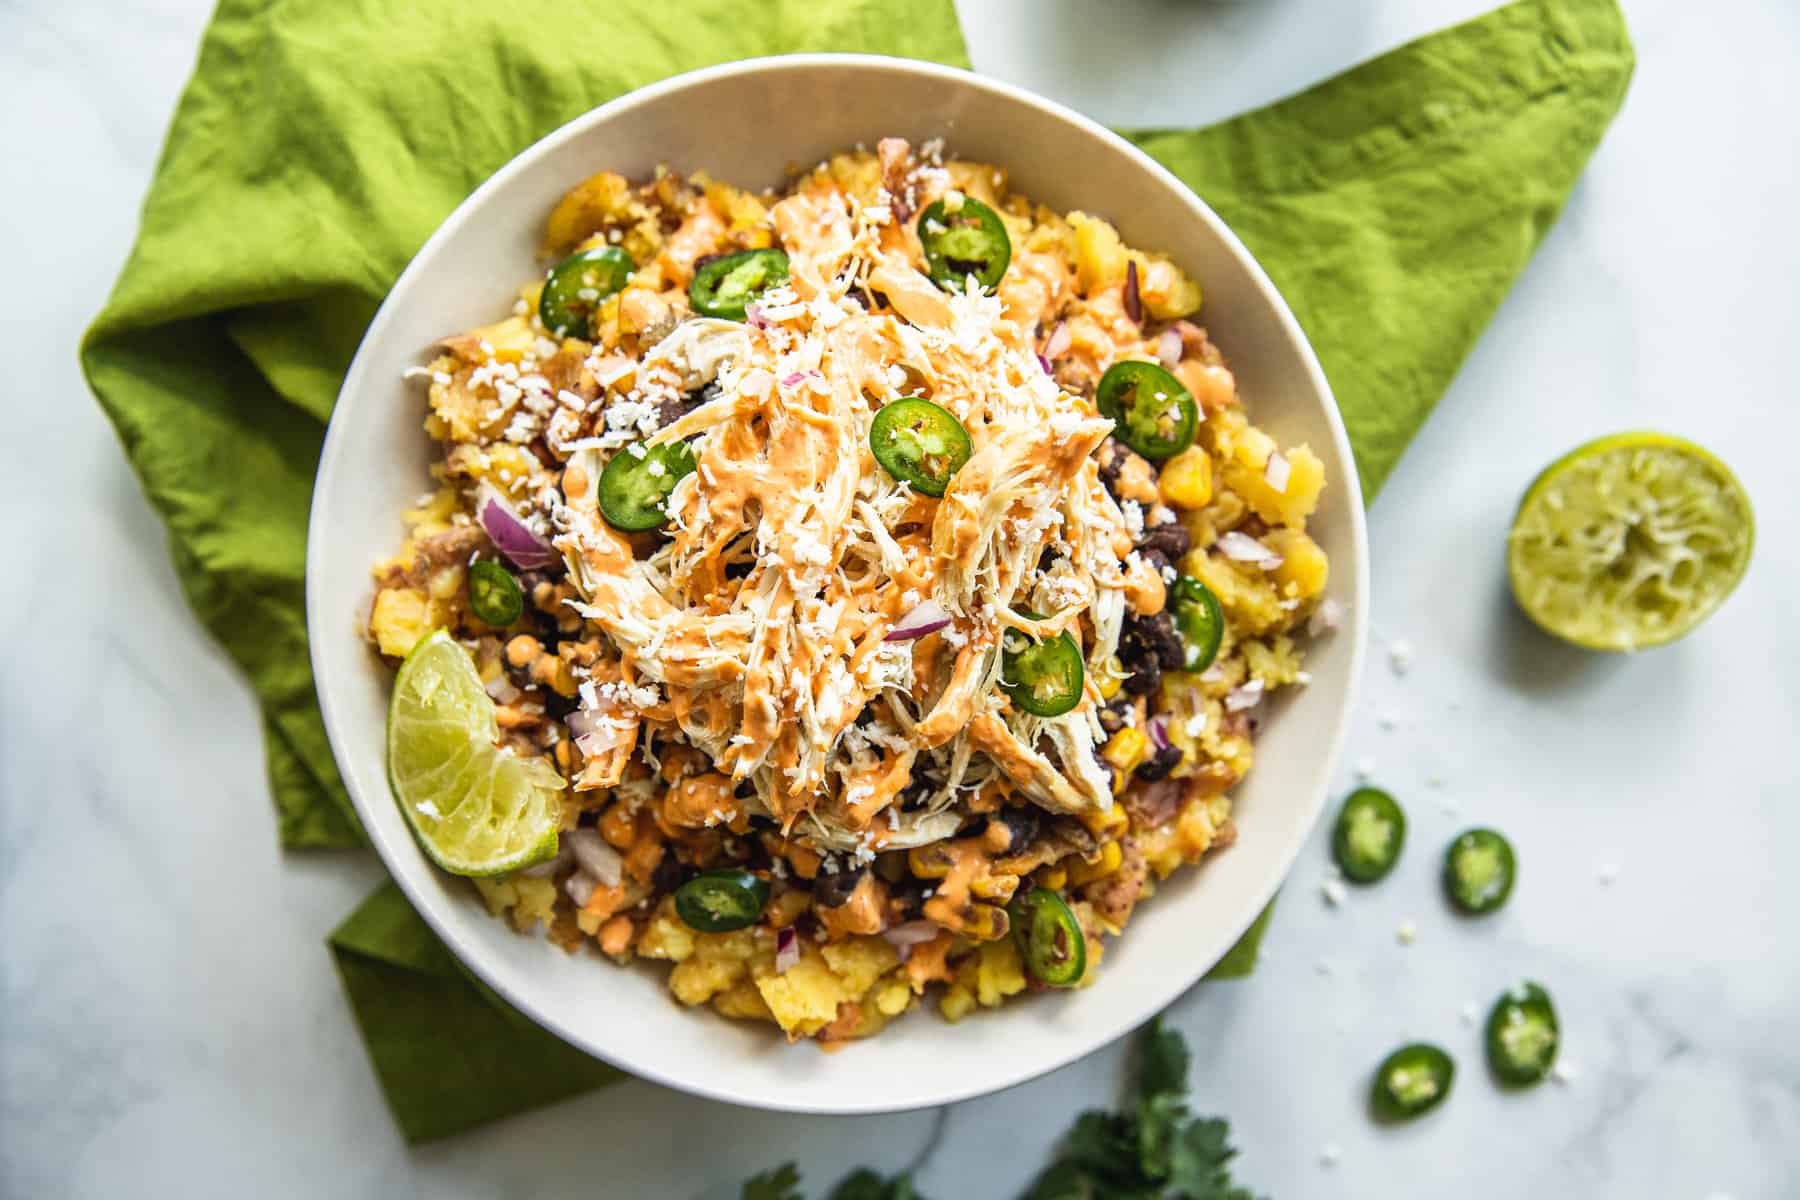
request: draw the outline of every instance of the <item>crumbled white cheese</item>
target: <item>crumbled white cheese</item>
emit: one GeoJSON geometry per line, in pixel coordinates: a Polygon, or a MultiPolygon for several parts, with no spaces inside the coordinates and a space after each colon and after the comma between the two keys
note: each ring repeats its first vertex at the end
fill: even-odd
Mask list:
{"type": "Polygon", "coordinates": [[[1144,533],[1144,514],[1141,504],[1134,500],[1127,499],[1121,502],[1119,507],[1127,529],[1135,539],[1144,533]]]}
{"type": "Polygon", "coordinates": [[[1397,639],[1389,647],[1388,659],[1391,670],[1396,676],[1404,676],[1409,669],[1413,659],[1413,649],[1410,642],[1404,639],[1397,639]]]}
{"type": "Polygon", "coordinates": [[[1396,936],[1399,943],[1408,946],[1412,945],[1416,938],[1417,929],[1416,924],[1412,919],[1408,918],[1402,920],[1396,931],[1396,936]]]}

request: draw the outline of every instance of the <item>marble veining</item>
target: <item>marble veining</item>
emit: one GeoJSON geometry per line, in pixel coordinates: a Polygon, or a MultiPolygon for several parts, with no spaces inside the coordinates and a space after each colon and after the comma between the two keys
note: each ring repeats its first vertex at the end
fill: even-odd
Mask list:
{"type": "MultiPolygon", "coordinates": [[[[1243,1178],[1267,1196],[1768,1200],[1800,1196],[1800,879],[1787,848],[1800,843],[1799,689],[1800,511],[1788,491],[1800,425],[1792,362],[1800,213],[1800,10],[1792,5],[1625,0],[1641,57],[1631,96],[1566,212],[1372,512],[1376,643],[1340,785],[1363,769],[1405,800],[1414,823],[1410,853],[1386,885],[1326,901],[1324,836],[1315,834],[1285,891],[1255,978],[1194,989],[1169,1012],[1193,1044],[1195,1107],[1231,1116],[1243,1178]],[[1593,659],[1555,646],[1516,618],[1503,592],[1501,541],[1519,491],[1539,466],[1582,437],[1642,425],[1691,434],[1734,463],[1759,506],[1759,556],[1742,590],[1712,623],[1680,646],[1630,659],[1593,659]],[[1496,992],[1523,975],[1550,985],[1564,1013],[1567,1081],[1504,1096],[1483,1077],[1478,1023],[1496,992]],[[1463,1068],[1450,1104],[1416,1127],[1376,1130],[1361,1110],[1367,1071],[1389,1048],[1412,1036],[1441,1041],[1463,1068]],[[1513,904],[1489,922],[1459,921],[1437,896],[1437,853],[1474,822],[1506,829],[1523,859],[1513,904]]],[[[0,14],[0,154],[7,165],[0,302],[12,364],[0,491],[14,546],[0,604],[0,1196],[730,1196],[746,1174],[794,1157],[817,1187],[859,1165],[918,1166],[923,1192],[941,1198],[1012,1196],[1077,1110],[1115,1101],[1128,1059],[1118,1045],[1013,1091],[934,1112],[825,1121],[732,1108],[633,1082],[431,1147],[406,1148],[388,1122],[321,940],[380,874],[367,855],[280,855],[249,692],[186,611],[156,523],[78,375],[74,348],[129,246],[140,198],[211,5],[207,0],[9,0],[0,14]]],[[[961,8],[976,65],[1117,124],[1196,124],[1274,99],[1407,38],[1481,12],[1488,0],[965,1],[961,8]]]]}

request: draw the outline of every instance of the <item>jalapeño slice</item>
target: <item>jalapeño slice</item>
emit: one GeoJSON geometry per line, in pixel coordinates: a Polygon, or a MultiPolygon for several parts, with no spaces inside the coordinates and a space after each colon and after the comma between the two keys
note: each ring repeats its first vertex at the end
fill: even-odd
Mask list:
{"type": "Polygon", "coordinates": [[[1211,665],[1219,651],[1224,624],[1220,603],[1216,595],[1203,583],[1191,576],[1179,576],[1170,591],[1174,618],[1183,643],[1184,659],[1183,671],[1202,672],[1211,665]]]}
{"type": "Polygon", "coordinates": [[[973,276],[983,291],[995,291],[1011,259],[1011,243],[1002,219],[990,207],[967,195],[953,211],[945,198],[934,202],[922,212],[916,227],[926,261],[928,275],[940,289],[962,292],[967,277],[973,276]]]}
{"type": "Polygon", "coordinates": [[[889,474],[929,496],[942,497],[952,475],[966,463],[973,452],[968,432],[954,415],[934,403],[920,398],[904,398],[887,404],[877,412],[871,427],[870,444],[876,459],[889,474]]]}
{"type": "Polygon", "coordinates": [[[1500,996],[1491,1010],[1486,1027],[1486,1054],[1492,1072],[1502,1083],[1514,1087],[1525,1087],[1538,1083],[1549,1073],[1556,1059],[1560,1038],[1558,1018],[1550,996],[1538,983],[1526,982],[1500,996]]]}
{"type": "Polygon", "coordinates": [[[760,917],[769,897],[770,887],[767,880],[741,869],[718,869],[701,873],[683,884],[675,893],[675,908],[680,919],[691,928],[701,932],[716,933],[742,929],[754,924],[760,917]]]}
{"type": "Polygon", "coordinates": [[[520,617],[523,607],[523,598],[520,586],[512,574],[496,560],[484,559],[473,564],[468,570],[467,587],[471,612],[484,623],[497,629],[509,626],[520,617]]]}
{"type": "Polygon", "coordinates": [[[1047,718],[1060,716],[1074,709],[1080,701],[1084,683],[1084,667],[1080,647],[1067,630],[1047,641],[1039,641],[1020,631],[1009,629],[1003,635],[1003,654],[1001,685],[1013,704],[1031,715],[1047,718]]]}
{"type": "Polygon", "coordinates": [[[1198,410],[1193,396],[1175,377],[1159,365],[1138,359],[1115,362],[1102,376],[1095,395],[1099,413],[1115,422],[1114,434],[1143,457],[1159,463],[1185,450],[1193,441],[1199,421],[1198,410]]]}
{"type": "Polygon", "coordinates": [[[1054,987],[1071,987],[1081,980],[1086,968],[1086,942],[1079,923],[1063,896],[1052,890],[1040,887],[1015,898],[1007,907],[1014,935],[1027,971],[1038,982],[1054,987]]]}
{"type": "Polygon", "coordinates": [[[770,248],[733,253],[701,261],[689,287],[690,305],[696,313],[706,316],[741,321],[745,320],[747,305],[768,291],[786,282],[789,270],[788,257],[782,250],[770,248]]]}
{"type": "Polygon", "coordinates": [[[1396,864],[1404,846],[1406,827],[1405,813],[1389,793],[1375,787],[1362,787],[1353,792],[1345,799],[1334,830],[1333,843],[1334,858],[1345,877],[1356,883],[1373,883],[1386,876],[1396,864]]]}
{"type": "Polygon", "coordinates": [[[1376,1071],[1371,1092],[1371,1104],[1375,1114],[1380,1120],[1393,1122],[1410,1120],[1434,1108],[1447,1097],[1454,1079],[1454,1062],[1443,1049],[1427,1043],[1414,1043],[1396,1050],[1385,1059],[1376,1071]]]}
{"type": "Polygon", "coordinates": [[[666,502],[679,480],[695,470],[695,460],[687,443],[676,442],[647,448],[637,443],[625,447],[606,464],[599,481],[599,502],[602,514],[613,527],[625,532],[640,532],[659,528],[667,519],[666,502]]]}
{"type": "Polygon", "coordinates": [[[591,319],[600,302],[624,287],[634,267],[631,257],[618,247],[606,246],[575,253],[552,268],[542,290],[539,305],[539,316],[546,330],[556,337],[576,336],[585,339],[591,335],[591,319]]]}
{"type": "Polygon", "coordinates": [[[1503,905],[1510,895],[1516,876],[1516,859],[1511,845],[1503,835],[1491,829],[1477,828],[1466,831],[1455,838],[1446,851],[1443,876],[1444,887],[1451,902],[1466,915],[1481,915],[1494,911],[1503,905]]]}

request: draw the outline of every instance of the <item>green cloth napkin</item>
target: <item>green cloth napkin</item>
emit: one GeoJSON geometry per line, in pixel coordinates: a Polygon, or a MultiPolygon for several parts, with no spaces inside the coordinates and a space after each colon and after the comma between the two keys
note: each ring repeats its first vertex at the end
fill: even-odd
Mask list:
{"type": "MultiPolygon", "coordinates": [[[[285,846],[354,846],[363,840],[323,734],[307,658],[302,593],[305,520],[324,424],[360,336],[390,284],[423,240],[468,192],[520,149],[577,114],[639,85],[702,65],[762,54],[827,49],[886,53],[968,65],[951,0],[610,0],[573,18],[566,2],[221,0],[169,133],[131,257],[81,350],[85,373],[170,532],[171,551],[195,612],[247,672],[262,702],[269,775],[285,846]]],[[[1208,129],[1130,135],[1209,201],[1242,236],[1296,311],[1332,380],[1370,497],[1425,418],[1549,226],[1622,99],[1634,59],[1615,0],[1520,0],[1483,18],[1405,46],[1296,97],[1208,129]]],[[[409,1140],[441,1136],[595,1086],[619,1074],[543,1032],[466,974],[390,883],[331,935],[337,967],[395,1118],[409,1140]]],[[[1249,973],[1265,915],[1213,975],[1249,973]]]]}

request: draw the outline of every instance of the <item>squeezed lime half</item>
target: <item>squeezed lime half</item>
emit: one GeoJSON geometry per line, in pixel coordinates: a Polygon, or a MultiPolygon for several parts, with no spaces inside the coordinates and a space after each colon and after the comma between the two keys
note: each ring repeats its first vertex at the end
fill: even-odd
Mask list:
{"type": "Polygon", "coordinates": [[[1512,590],[1523,611],[1543,629],[1580,647],[1625,652],[1665,644],[1690,632],[1726,599],[1746,571],[1754,539],[1754,518],[1747,493],[1727,466],[1703,448],[1672,435],[1633,431],[1589,441],[1554,462],[1535,479],[1522,500],[1509,536],[1508,563],[1512,590]]]}
{"type": "Polygon", "coordinates": [[[387,729],[389,784],[411,828],[429,857],[442,869],[464,877],[504,874],[548,859],[556,854],[563,779],[545,759],[521,757],[498,746],[494,707],[468,654],[443,629],[426,636],[409,652],[398,673],[391,698],[387,729]]]}

